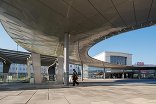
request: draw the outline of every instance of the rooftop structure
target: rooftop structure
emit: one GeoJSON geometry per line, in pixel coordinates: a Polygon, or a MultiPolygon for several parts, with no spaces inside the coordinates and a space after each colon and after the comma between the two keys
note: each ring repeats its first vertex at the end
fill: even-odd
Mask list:
{"type": "MultiPolygon", "coordinates": [[[[156,22],[156,12],[155,14],[156,6],[156,0],[73,0],[26,0],[0,0],[0,20],[5,29],[10,36],[19,44],[27,50],[33,53],[32,57],[34,61],[34,66],[36,70],[36,79],[40,79],[35,81],[40,83],[41,79],[40,72],[37,71],[40,66],[40,54],[48,55],[58,57],[60,61],[59,65],[60,69],[64,69],[64,77],[65,81],[68,81],[69,67],[69,60],[75,63],[79,63],[91,66],[96,66],[116,68],[123,68],[127,66],[125,65],[111,64],[107,62],[104,62],[94,59],[88,55],[88,50],[94,45],[104,39],[106,39],[118,34],[129,31],[154,25],[156,22]],[[62,56],[64,56],[64,64],[61,58],[62,56]]],[[[58,79],[62,79],[59,81],[61,82],[63,78],[59,76],[58,79]]],[[[60,70],[60,74],[62,74],[62,70],[60,70]]]]}
{"type": "MultiPolygon", "coordinates": [[[[31,54],[30,52],[23,52],[11,50],[4,49],[0,49],[0,58],[1,56],[0,60],[3,61],[7,60],[8,61],[11,63],[26,64],[27,64],[27,58],[29,58],[31,54]]],[[[41,65],[45,66],[49,66],[55,61],[56,57],[44,55],[41,55],[41,65]]]]}
{"type": "Polygon", "coordinates": [[[132,66],[132,54],[120,52],[114,52],[107,51],[103,52],[99,54],[98,54],[95,56],[93,58],[106,62],[113,64],[117,64],[121,65],[132,66]]]}
{"type": "MultiPolygon", "coordinates": [[[[100,41],[121,33],[144,27],[153,25],[155,24],[156,16],[155,12],[156,8],[156,0],[125,0],[127,1],[119,0],[116,1],[112,0],[78,0],[74,1],[70,0],[58,0],[54,1],[48,0],[4,0],[0,0],[0,20],[6,30],[11,37],[19,44],[26,49],[30,51],[35,52],[42,54],[59,57],[63,55],[63,50],[65,33],[70,33],[70,49],[69,54],[71,59],[77,60],[89,65],[100,66],[104,64],[99,61],[95,60],[88,56],[88,52],[89,48],[95,44],[100,41]]],[[[114,65],[106,63],[105,62],[105,66],[110,67],[118,67],[118,65],[114,65]]]]}

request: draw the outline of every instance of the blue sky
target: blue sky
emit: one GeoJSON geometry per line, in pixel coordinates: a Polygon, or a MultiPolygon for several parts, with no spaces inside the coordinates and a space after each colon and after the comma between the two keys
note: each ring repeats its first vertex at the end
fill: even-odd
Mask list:
{"type": "Polygon", "coordinates": [[[100,53],[104,51],[108,51],[121,52],[133,54],[132,57],[132,63],[135,64],[137,62],[144,62],[146,64],[155,64],[156,66],[156,26],[150,26],[152,27],[148,27],[141,29],[135,30],[128,32],[120,34],[106,40],[100,42],[94,46],[89,50],[89,54],[92,56],[96,56],[95,55],[100,53]]]}
{"type": "MultiPolygon", "coordinates": [[[[104,51],[111,51],[128,53],[133,54],[133,61],[132,59],[133,64],[137,62],[143,62],[146,64],[155,64],[156,66],[156,46],[155,48],[156,42],[156,26],[151,26],[153,27],[149,27],[132,31],[124,33],[118,35],[108,39],[100,42],[91,48],[89,52],[90,55],[93,56],[100,53],[104,51]]],[[[8,49],[13,50],[17,50],[17,45],[10,37],[3,28],[1,24],[0,25],[0,48],[8,49]]],[[[27,51],[25,50],[19,46],[18,47],[18,51],[27,51]]]]}
{"type": "MultiPolygon", "coordinates": [[[[12,50],[17,50],[17,45],[13,40],[7,33],[4,29],[2,25],[0,23],[0,48],[12,50]]],[[[24,51],[25,53],[26,50],[19,46],[18,47],[18,51],[24,51]]]]}

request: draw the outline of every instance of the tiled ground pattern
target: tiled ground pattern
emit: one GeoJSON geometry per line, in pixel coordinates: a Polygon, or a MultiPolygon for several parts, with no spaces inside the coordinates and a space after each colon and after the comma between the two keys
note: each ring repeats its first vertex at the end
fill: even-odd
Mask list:
{"type": "Polygon", "coordinates": [[[126,85],[128,86],[97,86],[79,87],[59,88],[42,89],[28,90],[23,90],[5,91],[0,91],[0,104],[156,104],[156,86],[149,86],[151,85],[143,86],[130,86],[126,85]]]}

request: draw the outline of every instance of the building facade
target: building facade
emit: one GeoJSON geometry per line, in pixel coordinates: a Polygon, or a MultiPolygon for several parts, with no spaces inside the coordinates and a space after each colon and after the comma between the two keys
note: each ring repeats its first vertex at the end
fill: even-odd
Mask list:
{"type": "MultiPolygon", "coordinates": [[[[27,78],[28,73],[27,66],[26,64],[20,64],[12,63],[9,70],[8,77],[10,81],[12,80],[16,80],[18,75],[18,79],[19,81],[22,77],[22,79],[27,78]]],[[[73,69],[75,69],[77,72],[80,78],[81,73],[81,69],[82,67],[80,65],[76,64],[69,64],[69,76],[71,77],[73,73],[73,69]]],[[[48,71],[49,66],[41,66],[41,74],[42,74],[44,78],[45,76],[47,80],[50,80],[50,77],[48,76],[53,76],[49,74],[48,71]]],[[[0,81],[2,81],[3,77],[3,64],[4,63],[0,62],[0,81]]],[[[32,65],[30,66],[31,78],[35,77],[34,76],[34,71],[32,65]]],[[[55,78],[54,78],[51,80],[55,81],[55,78]]],[[[55,73],[54,76],[55,77],[55,73]]]]}
{"type": "Polygon", "coordinates": [[[113,52],[105,51],[107,52],[103,52],[93,57],[93,58],[103,61],[108,62],[112,64],[117,64],[131,66],[132,64],[132,54],[119,52],[113,52]]]}
{"type": "Polygon", "coordinates": [[[108,62],[112,64],[116,64],[129,66],[132,68],[126,69],[117,69],[105,68],[89,67],[88,70],[88,74],[87,78],[94,78],[92,79],[99,78],[134,78],[138,79],[145,78],[156,78],[156,65],[148,65],[143,63],[145,62],[137,62],[136,64],[132,65],[132,54],[119,52],[110,52],[106,51],[108,52],[103,52],[93,57],[93,58],[103,61],[108,62]]]}
{"type": "MultiPolygon", "coordinates": [[[[10,66],[9,73],[8,74],[8,78],[10,78],[10,80],[14,80],[17,79],[18,76],[18,80],[19,79],[23,78],[21,79],[27,78],[28,70],[27,69],[27,65],[25,64],[20,64],[12,63],[10,66]]],[[[48,66],[41,66],[41,73],[43,76],[48,75],[48,66]]],[[[2,82],[3,74],[3,64],[4,63],[0,62],[0,79],[2,82]]],[[[32,78],[34,73],[33,69],[32,64],[30,67],[31,76],[32,78]]]]}
{"type": "MultiPolygon", "coordinates": [[[[105,68],[89,67],[88,70],[88,78],[94,78],[92,79],[103,78],[131,78],[132,76],[132,70],[117,69],[105,68]]],[[[121,65],[132,66],[132,54],[119,52],[113,52],[105,51],[107,52],[103,52],[99,54],[98,54],[95,56],[93,58],[106,62],[113,64],[117,64],[121,65]]]]}

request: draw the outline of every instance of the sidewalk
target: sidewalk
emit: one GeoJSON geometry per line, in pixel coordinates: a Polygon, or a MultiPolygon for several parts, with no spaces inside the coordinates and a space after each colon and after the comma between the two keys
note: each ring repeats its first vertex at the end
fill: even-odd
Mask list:
{"type": "MultiPolygon", "coordinates": [[[[29,87],[26,88],[26,83],[23,88],[19,88],[19,85],[17,85],[19,89],[16,88],[8,90],[6,89],[5,91],[1,90],[0,93],[0,104],[156,104],[156,84],[146,84],[146,81],[149,81],[147,80],[143,80],[145,83],[144,84],[134,85],[133,86],[128,84],[126,85],[115,85],[115,84],[107,86],[106,85],[87,85],[88,83],[86,83],[87,81],[83,83],[81,81],[80,86],[76,86],[74,87],[72,86],[52,85],[48,88],[42,88],[43,86],[39,88],[31,87],[33,88],[29,87]]],[[[110,81],[103,81],[104,84],[106,82],[112,82],[112,80],[110,81]]],[[[102,82],[97,82],[97,83],[102,83],[102,82]]],[[[92,83],[93,81],[92,79],[92,82],[89,83],[92,83]]],[[[47,86],[49,85],[44,85],[47,86]]]]}

